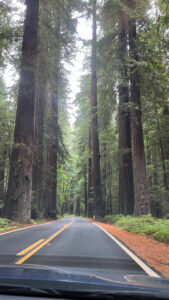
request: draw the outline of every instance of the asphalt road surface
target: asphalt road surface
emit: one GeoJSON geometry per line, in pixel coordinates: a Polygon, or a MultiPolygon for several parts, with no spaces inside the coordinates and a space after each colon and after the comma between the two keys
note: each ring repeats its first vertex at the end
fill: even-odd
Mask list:
{"type": "Polygon", "coordinates": [[[125,280],[125,275],[131,274],[146,275],[143,269],[129,256],[104,232],[93,224],[84,219],[80,218],[65,217],[61,220],[20,230],[5,234],[0,234],[0,265],[16,264],[37,265],[45,265],[55,267],[62,270],[83,272],[93,274],[111,279],[120,280],[125,280]]]}

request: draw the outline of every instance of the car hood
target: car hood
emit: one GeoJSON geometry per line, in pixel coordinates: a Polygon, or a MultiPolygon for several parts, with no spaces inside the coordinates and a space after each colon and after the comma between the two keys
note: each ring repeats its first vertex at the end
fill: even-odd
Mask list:
{"type": "Polygon", "coordinates": [[[43,283],[45,280],[45,286],[50,287],[50,283],[52,283],[52,288],[64,287],[68,288],[71,282],[70,288],[72,288],[73,284],[78,284],[78,287],[84,288],[83,287],[87,286],[87,288],[91,287],[97,288],[100,290],[109,290],[121,288],[128,289],[151,290],[155,291],[164,290],[169,292],[169,280],[161,278],[153,278],[148,276],[132,275],[125,275],[125,281],[123,282],[116,281],[90,274],[83,274],[79,272],[73,270],[71,272],[63,269],[53,268],[55,267],[24,265],[18,266],[14,266],[0,266],[0,284],[5,281],[10,282],[16,281],[19,285],[20,282],[27,284],[31,282],[35,287],[37,282],[43,283]]]}

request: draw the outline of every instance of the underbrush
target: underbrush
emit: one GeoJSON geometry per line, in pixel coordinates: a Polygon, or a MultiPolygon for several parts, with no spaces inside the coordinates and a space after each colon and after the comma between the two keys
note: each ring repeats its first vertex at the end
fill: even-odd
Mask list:
{"type": "MultiPolygon", "coordinates": [[[[6,231],[18,228],[19,227],[23,227],[21,226],[23,225],[18,223],[5,218],[0,218],[0,232],[6,231]]],[[[41,219],[31,219],[31,224],[35,225],[38,224],[44,223],[48,221],[52,221],[53,220],[49,220],[44,218],[39,218],[41,219]]],[[[63,217],[59,216],[58,215],[57,219],[61,219],[63,217]]]]}
{"type": "Polygon", "coordinates": [[[0,232],[7,230],[14,229],[18,227],[19,225],[19,224],[8,219],[2,218],[0,218],[0,232]]]}
{"type": "MultiPolygon", "coordinates": [[[[22,225],[18,223],[5,218],[0,218],[0,232],[6,231],[18,228],[18,227],[22,226],[22,225]]],[[[47,221],[45,220],[47,219],[40,219],[36,220],[32,219],[31,222],[31,224],[39,224],[47,221]]]]}
{"type": "Polygon", "coordinates": [[[167,219],[157,219],[149,215],[138,217],[131,216],[115,215],[108,215],[110,216],[105,216],[104,220],[106,223],[113,224],[121,228],[122,229],[138,234],[145,234],[151,237],[160,242],[164,242],[169,243],[169,220],[167,219]]]}
{"type": "Polygon", "coordinates": [[[31,224],[38,224],[43,223],[47,221],[47,219],[43,218],[39,219],[31,219],[31,224]]]}

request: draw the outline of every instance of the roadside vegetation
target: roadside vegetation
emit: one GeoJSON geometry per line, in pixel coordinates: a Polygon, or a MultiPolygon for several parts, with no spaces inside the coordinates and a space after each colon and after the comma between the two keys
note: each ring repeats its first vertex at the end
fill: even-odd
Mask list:
{"type": "MultiPolygon", "coordinates": [[[[18,227],[22,227],[23,225],[20,224],[20,223],[12,221],[12,220],[4,218],[0,218],[0,233],[4,231],[12,230],[18,228],[18,227]]],[[[34,225],[47,222],[48,220],[44,218],[40,218],[42,219],[31,219],[31,224],[34,225]]]]}
{"type": "Polygon", "coordinates": [[[44,218],[39,218],[41,219],[31,219],[31,224],[35,224],[34,225],[47,222],[47,221],[51,221],[44,218]]]}
{"type": "Polygon", "coordinates": [[[145,234],[160,242],[164,242],[169,243],[169,219],[160,219],[155,218],[150,215],[139,217],[130,216],[116,215],[109,215],[104,217],[104,221],[107,223],[115,225],[124,230],[138,234],[145,234]]]}
{"type": "Polygon", "coordinates": [[[19,225],[19,223],[11,221],[11,220],[3,218],[0,218],[0,232],[6,231],[17,228],[19,225]]]}

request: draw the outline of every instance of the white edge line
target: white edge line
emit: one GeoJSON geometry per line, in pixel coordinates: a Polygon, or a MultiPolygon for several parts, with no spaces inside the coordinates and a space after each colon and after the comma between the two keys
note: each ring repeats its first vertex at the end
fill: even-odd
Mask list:
{"type": "Polygon", "coordinates": [[[93,224],[98,227],[103,231],[117,244],[139,265],[149,276],[156,278],[160,278],[161,277],[148,266],[139,258],[126,247],[118,240],[108,232],[100,226],[94,223],[93,224]]]}
{"type": "Polygon", "coordinates": [[[58,220],[54,220],[56,221],[46,222],[48,223],[39,224],[35,225],[22,228],[17,229],[2,233],[0,233],[0,237],[2,235],[4,235],[18,231],[27,229],[34,228],[38,226],[41,226],[53,223],[57,221],[60,221],[58,220]]]}

